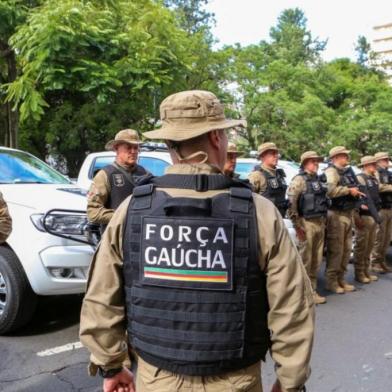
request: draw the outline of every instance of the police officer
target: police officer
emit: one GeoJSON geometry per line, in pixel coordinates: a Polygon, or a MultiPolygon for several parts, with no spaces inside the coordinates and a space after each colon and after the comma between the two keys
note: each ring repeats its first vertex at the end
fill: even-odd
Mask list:
{"type": "Polygon", "coordinates": [[[298,175],[294,177],[289,187],[288,193],[290,204],[288,211],[288,217],[292,220],[299,242],[299,248],[301,257],[304,264],[312,285],[314,300],[315,304],[322,304],[326,302],[326,298],[321,296],[317,292],[317,278],[323,256],[324,238],[326,217],[328,208],[326,194],[327,190],[325,176],[317,175],[319,164],[324,159],[313,151],[307,151],[301,155],[301,169],[298,175]]]}
{"type": "Polygon", "coordinates": [[[392,174],[388,169],[390,162],[390,158],[388,152],[379,152],[374,155],[377,161],[377,167],[376,176],[379,181],[379,187],[381,202],[381,209],[379,212],[381,219],[381,223],[377,226],[375,242],[370,258],[373,271],[381,274],[391,272],[391,270],[386,263],[385,258],[392,236],[392,174]]]}
{"type": "Polygon", "coordinates": [[[268,142],[260,145],[258,149],[258,155],[262,164],[249,174],[249,180],[252,185],[255,192],[260,194],[273,202],[280,212],[283,217],[285,216],[288,206],[288,201],[286,198],[287,185],[285,179],[286,175],[283,169],[277,168],[279,157],[279,153],[278,149],[274,143],[268,142]]]}
{"type": "Polygon", "coordinates": [[[174,164],[163,177],[153,178],[136,188],[133,195],[118,208],[108,226],[91,266],[89,282],[81,313],[80,338],[91,353],[90,373],[95,373],[99,369],[104,378],[104,390],[108,391],[124,385],[134,391],[133,375],[121,366],[127,354],[125,338],[138,355],[137,392],[161,392],[192,391],[219,392],[231,390],[254,392],[262,392],[260,363],[269,347],[273,358],[278,364],[274,391],[301,391],[309,373],[309,362],[313,338],[314,312],[310,285],[299,256],[290,238],[279,213],[268,200],[252,193],[248,187],[221,174],[227,155],[226,129],[245,124],[239,120],[226,120],[222,105],[212,93],[205,91],[187,91],[168,96],[160,106],[162,129],[145,133],[146,137],[166,140],[174,164]]]}
{"type": "Polygon", "coordinates": [[[224,166],[223,173],[228,176],[232,178],[237,178],[237,179],[241,176],[235,172],[237,157],[241,154],[237,151],[237,147],[235,143],[230,142],[228,143],[227,154],[227,158],[224,166]]]}
{"type": "Polygon", "coordinates": [[[352,227],[353,213],[358,204],[359,198],[366,195],[359,191],[357,180],[355,174],[349,164],[349,157],[350,151],[341,145],[330,149],[329,156],[331,163],[325,172],[327,180],[328,191],[327,195],[330,199],[330,206],[327,217],[327,250],[326,287],[329,291],[340,294],[355,291],[355,286],[347,283],[345,279],[345,275],[352,248],[352,227]]]}
{"type": "Polygon", "coordinates": [[[98,172],[94,178],[88,194],[87,214],[89,222],[101,225],[103,231],[113,215],[115,209],[121,204],[124,199],[132,193],[137,180],[148,173],[143,167],[137,164],[140,140],[136,131],[131,129],[126,129],[117,133],[114,140],[109,141],[106,145],[106,150],[114,150],[116,154],[115,162],[107,166],[98,172]]]}
{"type": "Polygon", "coordinates": [[[377,224],[369,209],[369,203],[372,203],[376,210],[380,210],[381,206],[381,200],[379,194],[378,180],[375,176],[376,170],[376,165],[377,159],[373,156],[365,156],[361,158],[361,162],[358,166],[362,168],[362,173],[357,175],[358,182],[366,189],[367,197],[362,205],[360,205],[355,217],[355,235],[354,256],[355,280],[361,283],[368,283],[379,280],[377,276],[370,273],[370,254],[374,244],[377,224]]]}
{"type": "Polygon", "coordinates": [[[12,220],[8,210],[7,204],[6,203],[1,192],[0,193],[0,244],[2,244],[6,241],[12,230],[12,220]]]}

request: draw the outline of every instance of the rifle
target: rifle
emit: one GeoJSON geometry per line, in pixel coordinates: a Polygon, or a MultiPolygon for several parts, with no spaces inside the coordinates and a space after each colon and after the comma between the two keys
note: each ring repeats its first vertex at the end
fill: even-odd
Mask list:
{"type": "Polygon", "coordinates": [[[351,166],[350,167],[346,169],[346,170],[352,174],[356,181],[356,185],[350,187],[356,187],[360,190],[359,191],[366,195],[367,196],[360,196],[359,199],[360,202],[358,208],[361,208],[362,205],[366,206],[369,213],[376,223],[379,224],[381,223],[381,218],[379,214],[375,204],[373,200],[370,196],[366,185],[364,185],[360,184],[351,166]]]}

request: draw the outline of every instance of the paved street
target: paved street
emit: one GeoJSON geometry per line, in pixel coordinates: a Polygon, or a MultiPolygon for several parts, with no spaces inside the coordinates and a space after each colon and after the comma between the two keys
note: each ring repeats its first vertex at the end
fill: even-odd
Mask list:
{"type": "MultiPolygon", "coordinates": [[[[328,304],[317,307],[317,332],[312,364],[313,372],[308,385],[308,392],[382,392],[391,390],[392,380],[392,275],[382,276],[378,283],[359,287],[357,292],[349,294],[328,296],[328,304]]],[[[37,313],[32,323],[24,329],[13,335],[0,337],[0,356],[1,360],[0,379],[0,391],[11,392],[81,391],[86,392],[98,391],[102,380],[98,378],[91,378],[86,375],[88,356],[86,350],[80,347],[78,340],[78,319],[82,297],[70,296],[42,300],[37,313]]],[[[265,391],[269,391],[274,379],[272,363],[269,359],[263,373],[265,391]]]]}

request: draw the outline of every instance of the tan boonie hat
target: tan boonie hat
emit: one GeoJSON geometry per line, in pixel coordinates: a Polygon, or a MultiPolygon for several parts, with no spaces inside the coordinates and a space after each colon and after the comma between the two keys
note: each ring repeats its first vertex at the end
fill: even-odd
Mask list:
{"type": "Polygon", "coordinates": [[[236,155],[241,155],[242,153],[237,150],[237,147],[235,143],[231,142],[228,143],[227,153],[238,154],[236,155]]]}
{"type": "Polygon", "coordinates": [[[323,161],[323,157],[319,156],[315,151],[306,151],[301,155],[300,162],[301,167],[307,159],[316,159],[320,162],[321,162],[323,161]]]}
{"type": "Polygon", "coordinates": [[[377,162],[377,158],[376,160],[375,156],[365,156],[361,158],[361,161],[359,165],[358,163],[358,167],[362,167],[369,164],[376,164],[377,162]]]}
{"type": "Polygon", "coordinates": [[[374,155],[374,157],[375,157],[377,161],[385,159],[390,159],[389,153],[387,152],[379,152],[374,155]]]}
{"type": "Polygon", "coordinates": [[[275,143],[269,142],[268,142],[261,144],[258,148],[258,156],[262,155],[264,153],[269,150],[278,151],[278,149],[275,143]]]}
{"type": "Polygon", "coordinates": [[[341,154],[345,154],[349,155],[351,152],[351,150],[347,150],[344,146],[335,146],[337,147],[333,147],[329,152],[329,158],[332,158],[336,156],[337,155],[341,154]]]}
{"type": "Polygon", "coordinates": [[[162,123],[162,127],[156,130],[145,132],[144,136],[151,139],[158,139],[176,141],[181,141],[191,139],[214,130],[222,130],[235,127],[246,127],[246,120],[234,120],[226,119],[224,113],[224,107],[213,93],[206,91],[196,90],[181,92],[171,95],[164,99],[160,106],[160,116],[162,123]]]}
{"type": "Polygon", "coordinates": [[[117,145],[122,143],[133,144],[140,144],[142,143],[139,138],[137,131],[130,129],[126,129],[119,131],[115,136],[114,140],[109,141],[105,146],[106,150],[111,150],[117,145]]]}

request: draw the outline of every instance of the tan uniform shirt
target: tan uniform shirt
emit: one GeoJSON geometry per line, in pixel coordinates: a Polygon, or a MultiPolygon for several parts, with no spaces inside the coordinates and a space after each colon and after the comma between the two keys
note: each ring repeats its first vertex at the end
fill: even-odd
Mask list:
{"type": "Polygon", "coordinates": [[[298,201],[302,193],[306,191],[306,182],[302,175],[296,175],[292,180],[289,186],[288,191],[288,196],[290,203],[287,213],[293,224],[294,228],[300,228],[305,229],[301,223],[301,218],[298,211],[298,201]]]}
{"type": "MultiPolygon", "coordinates": [[[[110,196],[111,188],[109,180],[107,175],[104,170],[100,170],[95,176],[92,183],[88,194],[87,201],[87,215],[89,222],[93,223],[107,225],[114,213],[114,210],[106,207],[108,201],[110,196]]],[[[120,166],[124,169],[132,173],[129,167],[125,166],[120,166]]]]}
{"type": "MultiPolygon", "coordinates": [[[[310,372],[309,364],[313,341],[314,321],[314,312],[311,286],[298,253],[290,238],[283,221],[277,209],[273,207],[272,203],[259,195],[253,194],[257,215],[260,246],[260,255],[259,260],[260,268],[267,274],[267,288],[270,310],[268,316],[268,324],[272,334],[271,354],[276,364],[277,375],[285,390],[294,390],[305,382],[310,372]]],[[[122,269],[123,257],[122,242],[125,218],[130,199],[129,197],[118,208],[108,226],[91,264],[87,290],[81,313],[80,337],[82,342],[91,352],[91,361],[90,372],[95,373],[97,365],[109,368],[120,367],[127,355],[125,329],[125,308],[122,284],[122,269]]],[[[210,174],[217,171],[207,164],[191,165],[184,165],[171,166],[166,172],[180,174],[210,174]]],[[[161,189],[173,196],[205,198],[214,196],[222,191],[197,192],[193,190],[175,189],[161,189]]]]}
{"type": "Polygon", "coordinates": [[[8,209],[7,205],[3,198],[3,196],[0,191],[0,243],[4,243],[10,234],[12,230],[12,220],[10,215],[8,209]]]}
{"type": "Polygon", "coordinates": [[[326,176],[327,180],[327,188],[328,186],[327,195],[330,198],[335,198],[348,195],[350,192],[349,188],[346,186],[339,185],[340,176],[342,175],[344,169],[343,168],[341,169],[333,167],[328,167],[325,171],[326,176]]]}
{"type": "MultiPolygon", "coordinates": [[[[262,193],[266,191],[267,187],[267,181],[265,175],[259,170],[254,170],[249,174],[248,178],[253,187],[254,192],[257,193],[262,193]]],[[[276,176],[276,169],[267,168],[266,166],[262,165],[261,164],[261,168],[269,172],[271,175],[276,176]]]]}

